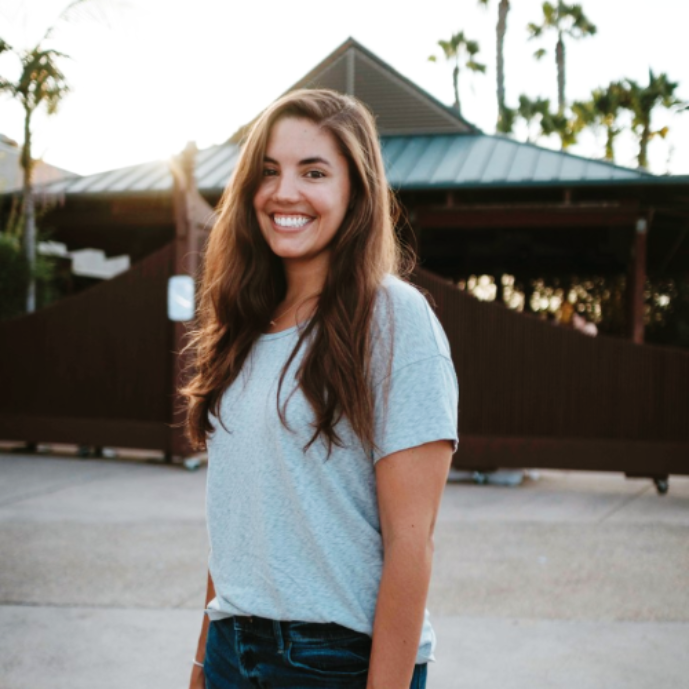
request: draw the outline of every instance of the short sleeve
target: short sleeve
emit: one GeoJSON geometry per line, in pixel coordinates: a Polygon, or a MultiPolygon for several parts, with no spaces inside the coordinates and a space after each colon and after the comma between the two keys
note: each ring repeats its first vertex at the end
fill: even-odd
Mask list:
{"type": "Polygon", "coordinates": [[[383,381],[376,391],[375,436],[376,447],[372,452],[374,464],[383,457],[392,453],[431,442],[445,439],[452,442],[453,451],[457,450],[458,436],[457,432],[458,410],[458,384],[451,358],[436,354],[397,369],[387,381],[383,381]],[[387,405],[384,399],[387,394],[387,405]]]}

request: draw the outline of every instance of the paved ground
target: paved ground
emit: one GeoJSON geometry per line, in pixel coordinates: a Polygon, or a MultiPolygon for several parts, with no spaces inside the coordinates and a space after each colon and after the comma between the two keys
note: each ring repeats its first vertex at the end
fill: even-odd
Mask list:
{"type": "MultiPolygon", "coordinates": [[[[429,667],[429,689],[679,689],[689,684],[689,478],[671,477],[669,494],[660,498],[649,481],[627,480],[620,475],[542,472],[540,479],[515,488],[452,483],[447,486],[436,534],[436,558],[429,605],[438,635],[437,661],[429,667]]],[[[178,468],[137,462],[0,454],[0,689],[185,689],[203,609],[207,544],[204,520],[204,469],[191,474],[178,468]]]]}

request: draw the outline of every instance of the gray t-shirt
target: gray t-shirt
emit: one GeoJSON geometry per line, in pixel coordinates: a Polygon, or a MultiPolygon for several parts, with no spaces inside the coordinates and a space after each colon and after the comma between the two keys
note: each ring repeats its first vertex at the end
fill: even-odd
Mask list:
{"type": "MultiPolygon", "coordinates": [[[[281,425],[275,400],[280,374],[298,339],[298,327],[259,337],[239,377],[223,395],[220,411],[222,423],[212,418],[215,429],[208,439],[207,520],[211,550],[208,564],[217,593],[206,609],[211,621],[234,615],[254,615],[274,619],[337,623],[371,636],[383,562],[383,548],[376,493],[375,462],[391,453],[445,438],[457,444],[458,387],[445,333],[421,292],[395,276],[387,276],[377,296],[372,333],[372,378],[376,403],[376,451],[366,452],[345,418],[336,427],[344,447],[335,446],[328,461],[325,441],[320,437],[305,453],[303,449],[312,433],[313,410],[299,389],[290,397],[286,414],[290,430],[281,425]],[[381,401],[384,390],[389,397],[386,412],[381,401]]],[[[435,637],[427,609],[416,663],[434,661],[435,637]]],[[[281,394],[282,401],[294,390],[296,372],[303,357],[303,347],[288,370],[281,394]]]]}

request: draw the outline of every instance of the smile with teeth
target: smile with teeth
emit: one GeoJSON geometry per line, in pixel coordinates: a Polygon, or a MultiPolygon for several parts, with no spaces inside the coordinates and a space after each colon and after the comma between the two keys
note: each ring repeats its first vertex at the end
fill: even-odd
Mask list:
{"type": "Polygon", "coordinates": [[[273,219],[276,225],[287,228],[300,228],[304,226],[312,220],[310,217],[302,215],[284,215],[274,214],[273,219]]]}

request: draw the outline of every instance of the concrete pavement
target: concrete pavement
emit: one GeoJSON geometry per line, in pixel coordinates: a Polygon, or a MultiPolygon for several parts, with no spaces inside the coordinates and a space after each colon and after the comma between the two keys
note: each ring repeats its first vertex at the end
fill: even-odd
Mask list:
{"type": "MultiPolygon", "coordinates": [[[[515,488],[449,483],[436,529],[436,554],[429,606],[438,636],[437,662],[429,666],[429,689],[575,689],[648,689],[689,687],[689,478],[671,476],[669,495],[659,497],[649,480],[626,480],[622,475],[541,471],[541,478],[515,488]]],[[[191,474],[176,467],[139,462],[0,454],[0,689],[185,689],[202,616],[205,583],[207,544],[204,516],[205,469],[191,474]]]]}

